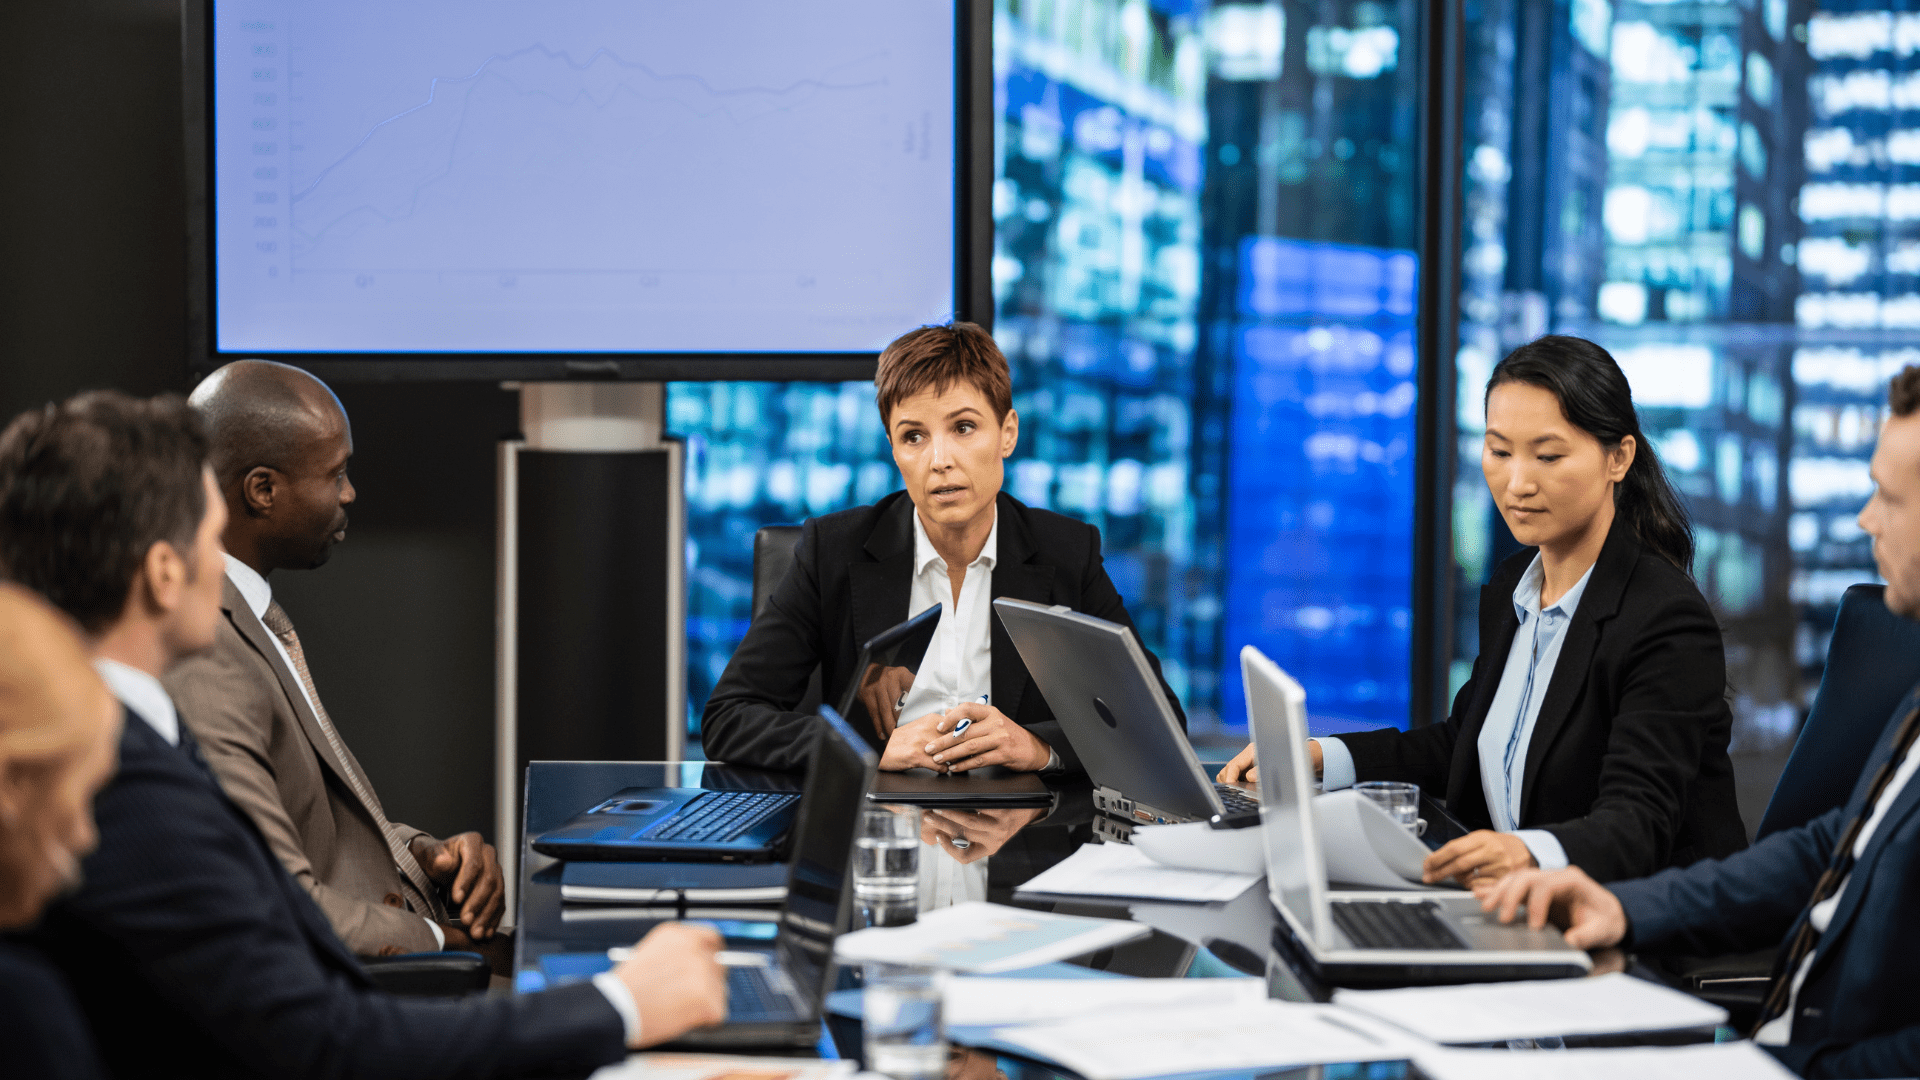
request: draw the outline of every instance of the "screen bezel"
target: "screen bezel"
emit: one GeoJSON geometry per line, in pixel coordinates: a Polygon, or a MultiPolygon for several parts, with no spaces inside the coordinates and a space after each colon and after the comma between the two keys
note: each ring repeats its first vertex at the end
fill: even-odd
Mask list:
{"type": "MultiPolygon", "coordinates": [[[[425,353],[332,353],[221,351],[216,348],[215,234],[210,202],[214,169],[212,129],[214,0],[189,0],[183,5],[184,115],[188,234],[187,327],[189,373],[196,378],[236,359],[268,359],[291,364],[334,382],[649,380],[653,381],[771,380],[776,381],[849,381],[874,377],[878,352],[425,353]]],[[[994,304],[991,290],[993,148],[992,0],[955,0],[955,104],[954,317],[991,328],[994,304]]]]}

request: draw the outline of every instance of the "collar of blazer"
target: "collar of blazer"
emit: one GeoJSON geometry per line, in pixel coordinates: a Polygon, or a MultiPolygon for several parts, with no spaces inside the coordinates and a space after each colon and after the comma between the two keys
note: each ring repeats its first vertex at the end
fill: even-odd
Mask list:
{"type": "Polygon", "coordinates": [[[242,637],[269,665],[316,755],[336,776],[349,794],[356,790],[350,780],[344,763],[335,756],[330,743],[308,703],[298,678],[282,659],[272,640],[272,634],[252,612],[245,599],[231,580],[223,580],[222,609],[242,637]]]}
{"type": "MultiPolygon", "coordinates": [[[[1601,624],[1616,615],[1643,548],[1631,529],[1617,517],[1600,552],[1587,586],[1569,624],[1529,742],[1522,782],[1521,815],[1523,822],[1535,787],[1535,780],[1549,749],[1565,724],[1585,682],[1600,636],[1601,624]]],[[[1471,752],[1483,726],[1519,624],[1513,611],[1512,594],[1538,549],[1527,549],[1508,559],[1481,592],[1481,645],[1487,662],[1482,669],[1494,676],[1483,682],[1459,737],[1471,752]]],[[[1469,775],[1462,776],[1458,768],[1451,780],[1479,791],[1479,766],[1475,752],[1457,756],[1469,775]]]]}
{"type": "MultiPolygon", "coordinates": [[[[912,581],[914,543],[912,523],[914,505],[904,492],[896,492],[880,502],[877,522],[862,547],[870,562],[855,562],[850,568],[852,629],[856,648],[909,616],[912,581]]],[[[1006,597],[1042,603],[1051,601],[1054,566],[1034,562],[1039,555],[1026,520],[1027,507],[1002,490],[995,501],[999,527],[996,564],[992,574],[991,599],[1006,597]]],[[[1015,718],[1029,679],[1028,672],[996,614],[990,620],[992,704],[1010,718],[1015,718]]]]}
{"type": "MultiPolygon", "coordinates": [[[[1877,862],[1902,824],[1920,805],[1920,776],[1910,778],[1875,829],[1873,836],[1851,870],[1851,875],[1871,875],[1877,862]]],[[[1842,893],[1841,900],[1818,944],[1814,958],[1815,966],[1820,965],[1831,946],[1840,941],[1859,908],[1867,889],[1849,887],[1842,893]]],[[[1890,755],[1892,736],[1909,709],[1920,703],[1911,694],[1893,714],[1881,744],[1869,759],[1846,806],[1852,812],[1856,801],[1864,800],[1867,784],[1890,755]]],[[[1862,807],[1858,812],[1871,814],[1871,807],[1862,807]]],[[[1909,752],[1920,752],[1919,746],[1909,752]]]]}

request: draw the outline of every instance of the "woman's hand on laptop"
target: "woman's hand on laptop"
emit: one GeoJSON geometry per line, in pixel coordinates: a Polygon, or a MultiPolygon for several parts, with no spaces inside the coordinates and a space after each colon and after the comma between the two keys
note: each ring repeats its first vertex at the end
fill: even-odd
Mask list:
{"type": "Polygon", "coordinates": [[[945,771],[945,765],[932,759],[928,746],[938,734],[937,724],[943,718],[941,713],[929,713],[908,723],[899,725],[892,730],[882,754],[879,768],[888,771],[903,771],[914,768],[924,768],[936,771],[945,771]]]}
{"type": "Polygon", "coordinates": [[[640,1017],[638,1040],[631,1045],[635,1049],[666,1042],[691,1030],[721,1023],[727,1016],[726,972],[716,958],[724,941],[713,929],[681,923],[664,923],[650,931],[613,971],[630,992],[640,1017]]]}
{"type": "Polygon", "coordinates": [[[1423,865],[1423,880],[1430,885],[1451,877],[1464,887],[1472,888],[1475,881],[1483,879],[1499,880],[1518,870],[1532,868],[1538,865],[1525,841],[1514,834],[1481,829],[1449,842],[1425,858],[1423,865]]]}
{"type": "Polygon", "coordinates": [[[901,709],[914,681],[914,672],[906,667],[896,666],[872,670],[863,682],[858,693],[858,699],[865,709],[880,738],[889,739],[897,728],[901,709]]]}
{"type": "Polygon", "coordinates": [[[1483,911],[1496,913],[1500,923],[1513,923],[1524,905],[1528,925],[1537,930],[1550,922],[1564,930],[1567,944],[1588,950],[1615,946],[1624,939],[1628,928],[1624,910],[1617,897],[1576,866],[1554,871],[1522,870],[1510,874],[1491,886],[1476,890],[1483,911]]]}
{"type": "Polygon", "coordinates": [[[1046,768],[1053,754],[1048,744],[989,704],[970,702],[951,707],[936,723],[936,730],[942,734],[924,745],[937,767],[956,773],[993,765],[1002,765],[1017,771],[1037,772],[1046,768]],[[969,722],[963,731],[955,730],[962,721],[969,722]]]}

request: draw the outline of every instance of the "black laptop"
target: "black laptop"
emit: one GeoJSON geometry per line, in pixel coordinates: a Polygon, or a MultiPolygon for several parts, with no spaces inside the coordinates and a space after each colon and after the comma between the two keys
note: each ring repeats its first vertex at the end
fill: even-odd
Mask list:
{"type": "Polygon", "coordinates": [[[773,945],[761,966],[728,966],[729,1013],[724,1025],[688,1033],[673,1044],[688,1048],[811,1047],[819,1041],[825,1001],[834,981],[833,944],[851,919],[850,870],[862,793],[871,785],[879,762],[875,754],[830,707],[823,706],[799,808],[787,878],[787,891],[773,945]]]}

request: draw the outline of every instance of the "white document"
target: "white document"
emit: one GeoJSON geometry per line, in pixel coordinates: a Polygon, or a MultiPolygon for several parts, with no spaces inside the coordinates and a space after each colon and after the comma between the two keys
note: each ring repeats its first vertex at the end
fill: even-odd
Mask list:
{"type": "Polygon", "coordinates": [[[1648,1047],[1560,1050],[1469,1050],[1438,1048],[1417,1056],[1421,1070],[1433,1080],[1618,1080],[1624,1076],[1639,1080],[1696,1080],[1705,1076],[1720,1080],[1790,1080],[1793,1074],[1755,1044],[1743,1042],[1676,1047],[1648,1047]]]}
{"type": "Polygon", "coordinates": [[[1727,1021],[1727,1011],[1680,992],[1620,973],[1593,977],[1383,990],[1336,990],[1335,1003],[1397,1025],[1436,1043],[1466,1044],[1573,1035],[1619,1034],[1710,1027],[1727,1021]]]}
{"type": "Polygon", "coordinates": [[[1157,1008],[1151,1001],[1126,1012],[1111,1011],[1067,1022],[997,1029],[994,1040],[1058,1063],[1091,1080],[1123,1080],[1216,1070],[1274,1069],[1316,1064],[1410,1059],[1429,1045],[1387,1027],[1329,1006],[1265,1001],[1246,1005],[1157,1008]]]}
{"type": "Polygon", "coordinates": [[[1326,862],[1330,882],[1393,889],[1426,888],[1422,881],[1422,864],[1429,852],[1426,846],[1369,799],[1350,788],[1318,796],[1311,800],[1326,862]]]}
{"type": "Polygon", "coordinates": [[[898,927],[872,927],[839,936],[834,951],[841,962],[874,962],[929,965],[972,974],[992,974],[1063,960],[1150,935],[1151,928],[1133,921],[1060,915],[980,902],[969,902],[927,912],[915,923],[898,927]]]}
{"type": "Polygon", "coordinates": [[[791,1058],[754,1057],[728,1055],[651,1052],[630,1055],[624,1062],[604,1067],[592,1074],[591,1080],[744,1080],[844,1080],[855,1075],[855,1064],[850,1061],[826,1061],[791,1058]]]}
{"type": "Polygon", "coordinates": [[[992,1026],[1042,1023],[1065,1020],[1082,1015],[1150,1004],[1155,1007],[1225,1007],[1260,1003],[1266,1000],[1265,980],[1254,978],[1121,978],[1043,979],[959,977],[948,981],[943,1014],[948,1026],[992,1026]]]}
{"type": "Polygon", "coordinates": [[[1121,844],[1086,844],[1066,859],[1021,885],[1018,891],[1062,895],[1082,895],[1141,899],[1204,902],[1233,900],[1261,879],[1262,875],[1174,868],[1157,863],[1133,846],[1121,844]]]}

